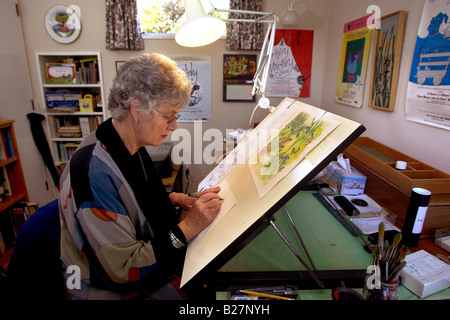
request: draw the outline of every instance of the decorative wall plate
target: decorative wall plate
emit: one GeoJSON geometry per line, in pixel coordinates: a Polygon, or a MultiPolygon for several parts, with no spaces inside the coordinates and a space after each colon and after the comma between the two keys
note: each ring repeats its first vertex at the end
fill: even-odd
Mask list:
{"type": "Polygon", "coordinates": [[[45,22],[44,20],[45,27],[50,36],[51,37],[58,42],[63,43],[70,43],[76,40],[80,33],[81,29],[81,23],[79,17],[75,11],[70,7],[63,5],[57,5],[50,8],[47,12],[45,16],[45,22]]]}

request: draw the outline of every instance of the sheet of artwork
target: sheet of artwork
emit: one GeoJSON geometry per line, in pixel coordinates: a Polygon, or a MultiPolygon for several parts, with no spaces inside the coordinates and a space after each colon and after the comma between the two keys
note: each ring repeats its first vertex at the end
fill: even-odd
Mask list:
{"type": "Polygon", "coordinates": [[[419,27],[411,68],[410,77],[408,83],[406,105],[406,119],[416,122],[440,128],[450,130],[450,73],[448,72],[450,60],[450,29],[449,25],[450,5],[448,1],[440,0],[434,1],[426,1],[419,27]]]}
{"type": "Polygon", "coordinates": [[[195,241],[201,241],[206,234],[224,217],[225,217],[228,212],[236,205],[237,201],[227,181],[223,181],[219,186],[222,188],[219,194],[222,199],[222,203],[218,213],[212,222],[203,230],[199,233],[195,239],[195,241]]]}
{"type": "MultiPolygon", "coordinates": [[[[263,121],[242,141],[232,150],[227,155],[199,184],[198,191],[206,190],[215,186],[238,164],[246,164],[250,155],[254,154],[258,149],[258,142],[261,141],[261,136],[269,134],[271,128],[276,128],[281,123],[285,123],[292,115],[290,111],[291,108],[295,109],[300,107],[294,104],[296,100],[283,100],[274,113],[263,121]]],[[[326,111],[321,110],[317,117],[326,111]]]]}
{"type": "Polygon", "coordinates": [[[368,59],[372,33],[372,29],[367,26],[372,16],[370,15],[345,24],[341,52],[338,77],[338,81],[336,93],[336,102],[359,108],[362,106],[363,97],[368,59]]]}
{"type": "Polygon", "coordinates": [[[272,133],[266,143],[259,148],[257,153],[250,157],[248,165],[253,179],[258,191],[260,198],[262,198],[282,179],[321,141],[339,125],[340,123],[321,110],[307,105],[294,105],[298,109],[287,122],[278,124],[276,133],[272,133]]]}

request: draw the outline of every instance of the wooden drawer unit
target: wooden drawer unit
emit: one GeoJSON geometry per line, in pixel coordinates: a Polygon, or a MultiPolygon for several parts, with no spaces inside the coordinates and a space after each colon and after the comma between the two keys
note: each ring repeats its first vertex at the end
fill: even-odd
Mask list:
{"type": "Polygon", "coordinates": [[[350,159],[353,166],[367,177],[365,193],[385,208],[397,215],[398,225],[403,226],[411,192],[414,187],[420,187],[429,190],[432,194],[422,232],[423,237],[432,237],[436,229],[450,227],[450,175],[440,171],[397,151],[366,137],[360,137],[344,151],[344,155],[350,159]],[[394,168],[397,160],[407,161],[407,170],[400,171],[394,168]]]}

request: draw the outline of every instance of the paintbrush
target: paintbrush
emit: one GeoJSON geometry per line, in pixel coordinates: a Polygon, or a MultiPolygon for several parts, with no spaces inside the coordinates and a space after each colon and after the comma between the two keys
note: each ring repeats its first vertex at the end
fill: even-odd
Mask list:
{"type": "Polygon", "coordinates": [[[378,238],[378,248],[379,248],[378,252],[379,256],[379,260],[381,260],[383,253],[384,238],[385,230],[385,225],[382,221],[379,225],[378,238]]]}
{"type": "Polygon", "coordinates": [[[389,270],[391,272],[395,267],[401,263],[401,257],[403,246],[401,243],[397,248],[397,250],[395,254],[392,259],[389,270]]]}
{"type": "Polygon", "coordinates": [[[404,260],[401,264],[396,267],[392,273],[392,276],[390,277],[392,282],[396,282],[398,280],[400,273],[401,270],[406,266],[407,262],[405,261],[404,260]]]}
{"type": "Polygon", "coordinates": [[[389,253],[390,247],[388,240],[386,240],[385,239],[383,247],[384,246],[382,255],[381,260],[384,261],[385,261],[388,253],[389,253]]]}
{"type": "Polygon", "coordinates": [[[396,256],[393,261],[394,261],[390,269],[390,273],[394,273],[395,268],[403,264],[404,261],[406,265],[405,258],[408,252],[408,248],[403,246],[404,245],[399,245],[396,256]]]}
{"type": "Polygon", "coordinates": [[[378,252],[379,248],[378,247],[374,247],[374,248],[372,252],[373,264],[375,265],[378,260],[378,252]]]}
{"type": "Polygon", "coordinates": [[[400,260],[402,263],[405,259],[406,255],[407,255],[408,251],[407,247],[403,247],[401,249],[401,253],[400,260]]]}
{"type": "Polygon", "coordinates": [[[398,245],[399,245],[402,238],[402,234],[401,233],[397,233],[393,240],[390,252],[389,251],[389,256],[387,258],[388,262],[389,261],[392,259],[396,252],[398,245]]]}

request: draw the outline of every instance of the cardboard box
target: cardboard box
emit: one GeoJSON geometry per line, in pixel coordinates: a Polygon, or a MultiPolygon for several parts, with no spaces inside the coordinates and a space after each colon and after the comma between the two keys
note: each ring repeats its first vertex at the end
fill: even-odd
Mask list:
{"type": "Polygon", "coordinates": [[[336,161],[332,161],[330,165],[332,171],[328,181],[334,189],[342,195],[357,195],[364,194],[365,186],[367,177],[351,166],[351,172],[349,173],[344,170],[338,165],[336,161]]]}
{"type": "Polygon", "coordinates": [[[49,91],[45,92],[46,106],[49,109],[65,109],[75,111],[78,111],[74,109],[78,109],[79,105],[79,99],[82,95],[82,91],[73,90],[69,90],[64,89],[60,90],[54,91],[49,91]]]}
{"type": "Polygon", "coordinates": [[[419,297],[424,298],[430,295],[450,287],[450,266],[424,250],[421,250],[414,253],[407,255],[405,259],[407,263],[405,267],[401,272],[402,284],[419,297]]]}

